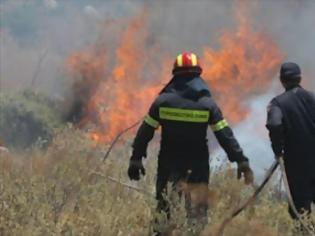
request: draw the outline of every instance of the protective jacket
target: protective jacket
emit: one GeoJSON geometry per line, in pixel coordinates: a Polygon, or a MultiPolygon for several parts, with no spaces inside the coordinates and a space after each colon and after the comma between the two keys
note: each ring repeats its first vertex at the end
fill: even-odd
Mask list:
{"type": "Polygon", "coordinates": [[[132,158],[139,159],[146,156],[146,151],[148,143],[153,137],[155,129],[161,126],[161,144],[158,163],[158,178],[161,176],[167,179],[174,178],[185,178],[188,169],[192,171],[188,181],[193,182],[208,182],[209,172],[209,154],[207,140],[207,130],[210,125],[216,137],[228,156],[231,162],[239,162],[248,160],[244,156],[241,148],[235,138],[232,131],[223,117],[221,111],[214,101],[206,84],[199,76],[195,77],[179,77],[175,76],[171,81],[161,92],[152,105],[143,123],[139,129],[133,144],[133,153],[132,158]]]}
{"type": "Polygon", "coordinates": [[[289,173],[300,173],[303,175],[315,175],[315,95],[299,86],[292,87],[282,94],[274,98],[270,103],[268,107],[268,111],[267,128],[269,129],[272,146],[275,155],[279,156],[283,154],[288,174],[289,173]]]}

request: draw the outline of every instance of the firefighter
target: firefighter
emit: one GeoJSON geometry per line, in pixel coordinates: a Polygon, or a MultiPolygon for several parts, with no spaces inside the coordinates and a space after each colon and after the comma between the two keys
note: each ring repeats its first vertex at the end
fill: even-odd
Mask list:
{"type": "MultiPolygon", "coordinates": [[[[266,126],[269,131],[269,135],[271,140],[272,148],[276,158],[283,157],[289,185],[295,206],[300,214],[305,210],[309,215],[311,212],[311,203],[315,201],[315,97],[314,93],[307,91],[300,85],[301,79],[301,71],[298,65],[291,62],[283,63],[280,70],[280,80],[286,91],[272,100],[268,107],[267,123],[266,126]]],[[[289,206],[289,213],[293,219],[297,219],[297,217],[289,206]]]]}
{"type": "MultiPolygon", "coordinates": [[[[172,71],[173,77],[169,83],[165,86],[151,106],[148,113],[138,131],[133,144],[133,150],[128,171],[129,178],[132,180],[139,180],[141,174],[145,176],[145,169],[141,160],[147,156],[146,152],[148,144],[153,137],[155,130],[161,126],[161,141],[158,162],[156,188],[156,198],[158,202],[158,211],[165,211],[169,217],[169,204],[165,198],[166,188],[168,183],[172,183],[173,186],[182,181],[191,184],[201,184],[208,185],[209,177],[209,154],[207,140],[207,130],[209,125],[212,129],[219,143],[223,148],[227,154],[229,161],[238,163],[238,178],[245,177],[246,184],[253,182],[253,175],[250,167],[248,158],[246,158],[232,131],[217,105],[212,97],[205,81],[200,77],[202,70],[196,55],[192,53],[182,53],[176,57],[173,70],[172,71]]],[[[206,203],[196,211],[200,217],[200,215],[206,216],[206,203]]]]}

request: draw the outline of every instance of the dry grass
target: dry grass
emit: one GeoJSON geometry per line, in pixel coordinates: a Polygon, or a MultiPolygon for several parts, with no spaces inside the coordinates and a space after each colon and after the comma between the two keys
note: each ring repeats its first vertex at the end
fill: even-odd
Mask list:
{"type": "MultiPolygon", "coordinates": [[[[154,191],[156,157],[157,149],[153,148],[146,164],[148,174],[138,183],[130,182],[126,174],[130,149],[128,143],[116,147],[108,160],[104,163],[100,160],[106,147],[98,147],[89,141],[84,133],[69,128],[57,135],[52,144],[46,152],[35,150],[29,153],[17,154],[1,154],[0,163],[0,235],[138,235],[149,235],[152,231],[152,221],[155,206],[154,191]],[[148,194],[140,193],[103,177],[110,176],[120,181],[145,190],[148,194]],[[103,176],[97,175],[92,172],[102,173],[103,176]]],[[[255,205],[249,208],[229,224],[225,230],[225,235],[238,236],[262,235],[266,236],[281,235],[286,236],[291,235],[293,225],[287,213],[286,203],[275,199],[271,186],[259,199],[255,205]]],[[[252,193],[251,187],[247,187],[235,179],[234,171],[230,169],[212,171],[210,190],[207,194],[201,195],[199,188],[193,188],[195,199],[208,199],[210,204],[209,223],[201,235],[214,235],[220,224],[236,206],[252,193]]],[[[183,203],[173,208],[173,217],[169,224],[159,225],[171,235],[196,235],[186,222],[185,213],[183,203]]]]}

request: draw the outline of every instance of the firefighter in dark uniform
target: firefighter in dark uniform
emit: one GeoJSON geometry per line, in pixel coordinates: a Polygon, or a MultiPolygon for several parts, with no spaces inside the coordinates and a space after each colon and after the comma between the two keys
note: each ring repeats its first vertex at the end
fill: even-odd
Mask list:
{"type": "MultiPolygon", "coordinates": [[[[314,93],[308,91],[301,87],[300,83],[301,79],[301,70],[297,64],[289,62],[282,65],[280,71],[280,80],[286,91],[272,100],[268,107],[268,115],[266,127],[268,128],[273,150],[276,158],[283,156],[290,189],[295,206],[300,213],[304,211],[311,212],[311,205],[315,200],[315,97],[314,93]]],[[[289,212],[293,219],[297,219],[297,217],[290,207],[289,212]]]]}
{"type": "MultiPolygon", "coordinates": [[[[164,196],[168,182],[175,184],[180,181],[184,181],[188,183],[208,184],[209,176],[209,154],[207,140],[207,130],[209,125],[212,128],[218,141],[225,151],[230,161],[238,163],[238,177],[244,176],[247,182],[251,182],[253,177],[248,160],[244,155],[242,150],[234,136],[232,131],[217,105],[211,95],[206,83],[200,76],[202,70],[199,64],[197,56],[192,53],[183,53],[178,55],[174,64],[173,74],[173,78],[160,93],[150,108],[148,113],[138,131],[133,144],[133,150],[128,171],[128,174],[131,180],[139,180],[141,174],[145,175],[145,170],[142,163],[142,158],[146,156],[146,151],[149,141],[153,138],[154,132],[160,125],[162,127],[160,150],[158,158],[158,165],[156,187],[156,197],[158,201],[158,210],[169,213],[169,205],[164,196]]],[[[202,214],[206,214],[206,206],[204,210],[202,214]]]]}

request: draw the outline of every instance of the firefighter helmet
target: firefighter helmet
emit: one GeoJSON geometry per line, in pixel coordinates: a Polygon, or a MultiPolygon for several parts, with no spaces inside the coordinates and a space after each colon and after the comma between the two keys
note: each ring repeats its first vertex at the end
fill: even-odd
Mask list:
{"type": "Polygon", "coordinates": [[[184,52],[184,53],[179,54],[176,58],[173,69],[172,73],[174,74],[172,75],[177,75],[189,73],[193,73],[200,74],[202,73],[202,69],[199,63],[199,60],[195,53],[184,52]]]}

